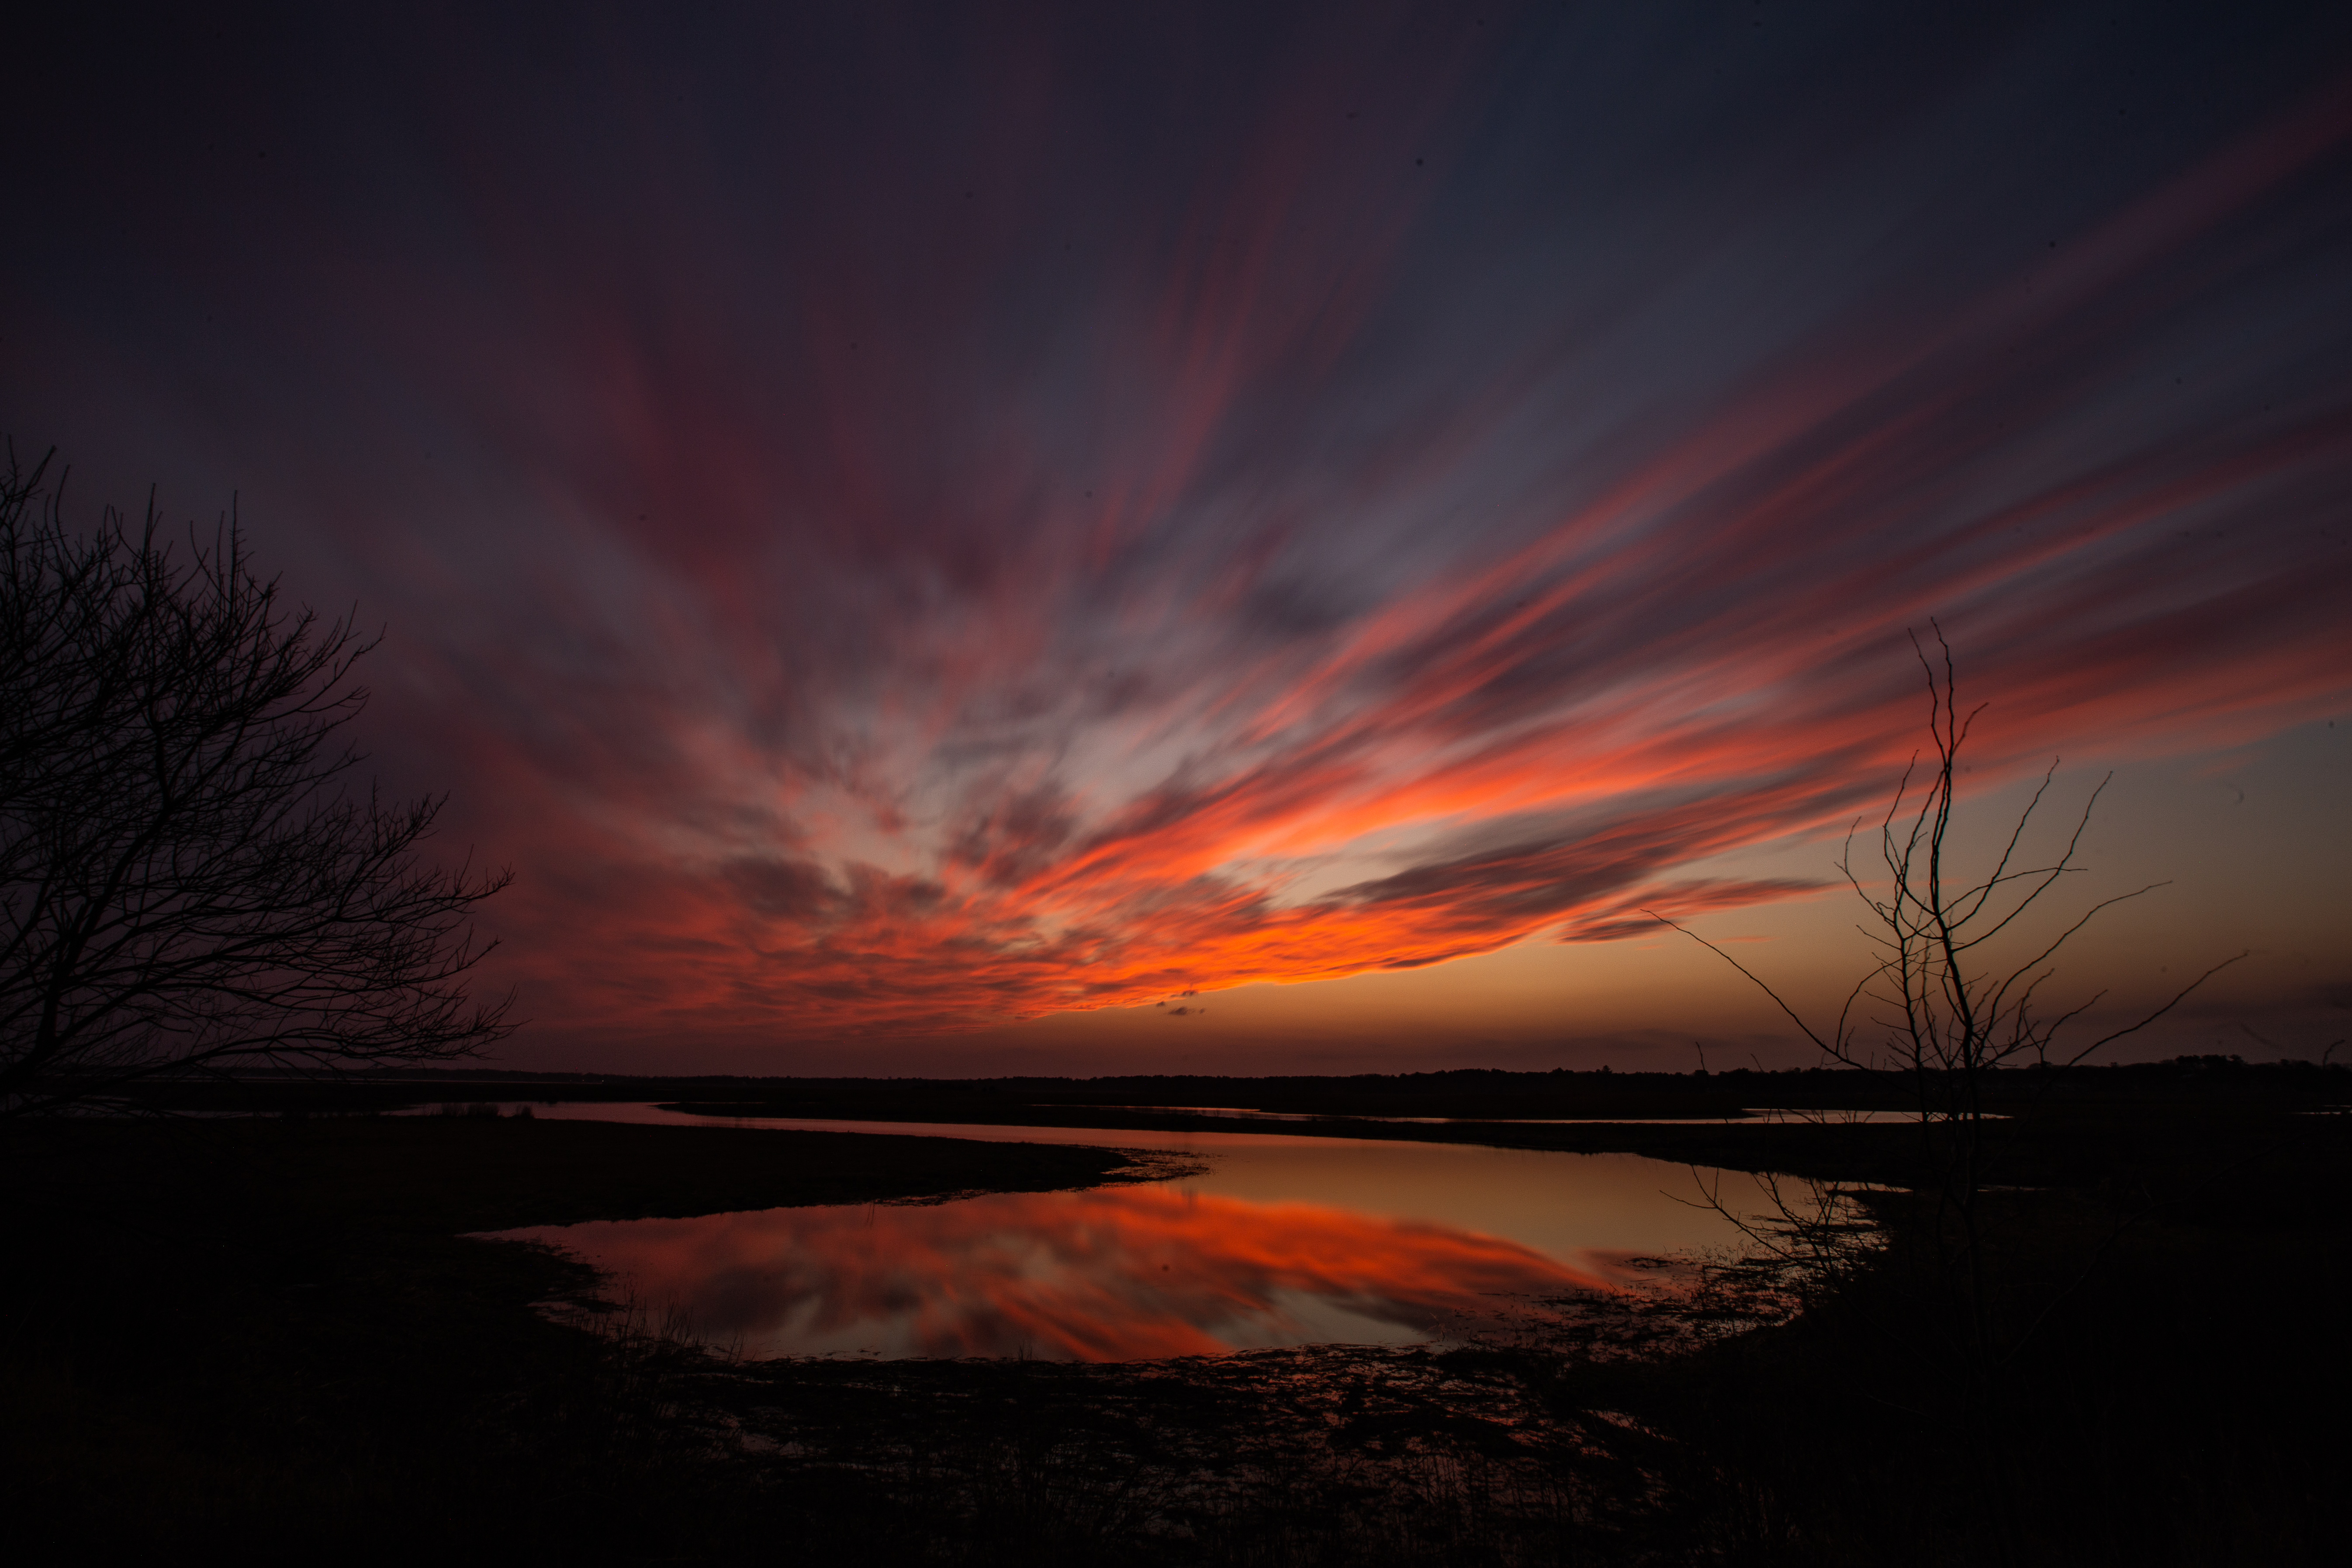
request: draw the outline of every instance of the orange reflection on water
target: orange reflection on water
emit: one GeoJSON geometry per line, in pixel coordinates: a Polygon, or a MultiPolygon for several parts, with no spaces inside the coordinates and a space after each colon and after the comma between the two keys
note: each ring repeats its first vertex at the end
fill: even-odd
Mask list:
{"type": "Polygon", "coordinates": [[[614,1285],[651,1307],[683,1310],[697,1334],[761,1356],[863,1351],[902,1356],[1016,1355],[1098,1361],[1208,1354],[1267,1344],[1427,1339],[1450,1321],[1491,1314],[1505,1300],[1598,1287],[1601,1281],[1517,1242],[1435,1225],[1305,1203],[1261,1203],[1144,1186],[1070,1193],[994,1194],[936,1205],[791,1208],[677,1219],[595,1223],[509,1233],[564,1247],[616,1277],[614,1285]]]}

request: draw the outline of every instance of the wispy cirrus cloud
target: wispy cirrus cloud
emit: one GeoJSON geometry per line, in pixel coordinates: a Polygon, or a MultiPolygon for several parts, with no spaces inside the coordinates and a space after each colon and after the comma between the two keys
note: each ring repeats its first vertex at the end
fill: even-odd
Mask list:
{"type": "MultiPolygon", "coordinates": [[[[1539,937],[1606,942],[1643,930],[1641,907],[1685,915],[1808,894],[1810,883],[1718,874],[1703,862],[1850,819],[1909,754],[1923,708],[1906,634],[1937,618],[1996,711],[1981,776],[2091,742],[2113,752],[2232,744],[2339,705],[2347,688],[2352,338],[2326,192],[2347,169],[2347,100],[2315,71],[2126,140],[2077,125],[2083,94],[2124,91],[2096,41],[2062,16],[1953,47],[1863,8],[1762,44],[1720,37],[1702,7],[1609,20],[1260,20],[1242,10],[1120,26],[1047,6],[986,31],[867,6],[808,25],[587,34],[569,58],[539,62],[494,20],[466,20],[467,47],[352,75],[348,106],[293,105],[322,171],[366,148],[366,193],[241,197],[273,260],[259,273],[196,262],[175,282],[249,323],[232,447],[315,532],[300,549],[395,627],[376,712],[394,775],[457,790],[455,829],[524,874],[497,916],[541,1027],[637,1037],[894,1037],[1244,984],[1421,967],[1539,937]]],[[[221,364],[183,331],[147,377],[163,431],[213,419],[221,364]]],[[[44,343],[98,338],[117,300],[63,285],[44,343]]],[[[2143,89],[2191,69],[2185,35],[2143,89]]]]}

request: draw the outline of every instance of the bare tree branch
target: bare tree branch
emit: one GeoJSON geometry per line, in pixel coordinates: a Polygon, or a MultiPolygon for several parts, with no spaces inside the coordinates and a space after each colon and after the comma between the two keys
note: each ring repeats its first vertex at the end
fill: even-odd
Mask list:
{"type": "Polygon", "coordinates": [[[258,1065],[334,1070],[364,1062],[438,1060],[474,1054],[507,1032],[507,1003],[473,1005],[465,977],[490,949],[468,924],[471,910],[511,880],[508,872],[430,867],[418,853],[444,802],[433,797],[392,805],[351,785],[362,758],[346,737],[368,694],[352,677],[375,641],[282,600],[278,584],[257,577],[233,516],[175,558],[151,504],[135,534],[110,510],[94,532],[72,531],[43,481],[48,459],[25,473],[11,452],[0,489],[0,1116],[115,1099],[142,1079],[258,1065]]]}
{"type": "MultiPolygon", "coordinates": [[[[1831,1061],[1858,1068],[1874,1065],[1883,1051],[1909,1080],[1918,1112],[1922,1173],[1917,1212],[1902,1232],[1925,1284],[1905,1321],[1880,1327],[1916,1339],[1943,1373],[1961,1376],[1977,1419],[1990,1406],[1992,1379],[2048,1316],[2048,1306],[2017,1324],[1994,1310],[1988,1253],[1997,1224],[1985,1201],[2000,1149],[2001,1117],[1985,1105],[2000,1068],[2031,1066],[2029,1103],[2048,1093],[2062,1071],[2164,1016],[2237,958],[2213,965],[2138,1019],[2076,1047],[2060,1047],[2061,1034],[2103,999],[2105,992],[2053,1016],[2036,1008],[2058,952],[2104,910],[2152,889],[2145,888],[2095,902],[2016,964],[1988,964],[1978,957],[2077,866],[2083,839],[2107,780],[2095,788],[2054,861],[2025,870],[2012,869],[2021,844],[2055,780],[2054,760],[2011,830],[1989,874],[1960,886],[1947,886],[1947,856],[1957,801],[1958,756],[1983,708],[1959,710],[1951,647],[1936,626],[1939,659],[1913,639],[1927,690],[1932,759],[1913,755],[1877,827],[1885,891],[1865,885],[1853,865],[1854,824],[1837,864],[1872,916],[1863,931],[1875,954],[1826,1034],[1731,953],[1673,921],[1652,915],[1711,949],[1759,989],[1831,1061]],[[1882,1034],[1866,1044],[1854,1018],[1861,1005],[1882,1034]]],[[[1839,1221],[1850,1194],[1822,1188],[1804,1200],[1767,1179],[1769,1219],[1732,1218],[1781,1266],[1806,1276],[1799,1292],[1824,1289],[1845,1278],[1869,1243],[1839,1221]]],[[[1986,1472],[1997,1492],[2003,1467],[1989,1447],[1986,1472]]],[[[1719,1188],[1702,1188],[1704,1205],[1727,1214],[1719,1188]]]]}

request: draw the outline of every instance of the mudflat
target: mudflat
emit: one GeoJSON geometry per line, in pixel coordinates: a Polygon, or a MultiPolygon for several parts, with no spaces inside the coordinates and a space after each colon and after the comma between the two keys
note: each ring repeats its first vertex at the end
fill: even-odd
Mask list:
{"type": "Polygon", "coordinates": [[[974,1192],[1054,1190],[1158,1174],[1114,1150],[825,1132],[430,1115],[404,1117],[313,1117],[55,1123],[29,1130],[13,1142],[23,1180],[44,1187],[64,1207],[219,1205],[331,1220],[340,1226],[449,1233],[793,1205],[935,1200],[974,1192]]]}
{"type": "Polygon", "coordinates": [[[0,1311],[0,1492],[21,1562],[116,1560],[233,1539],[249,1562],[301,1556],[328,1541],[341,1561],[407,1561],[461,1541],[525,1561],[554,1549],[596,1560],[660,1553],[664,1531],[637,1510],[672,1506],[714,1483],[701,1436],[673,1419],[646,1357],[677,1352],[618,1313],[604,1336],[557,1325],[531,1306],[552,1299],[589,1303],[598,1282],[585,1268],[548,1249],[460,1234],[514,1226],[804,1205],[933,1201],[976,1191],[1044,1191],[1159,1173],[1110,1150],[919,1138],[423,1115],[61,1122],[16,1130],[0,1146],[11,1198],[0,1228],[13,1268],[0,1311]]]}
{"type": "MultiPolygon", "coordinates": [[[[2339,1556],[2341,1303],[2352,1283],[2352,1119],[2336,1113],[2342,1071],[2190,1067],[2085,1076],[2086,1092],[1999,1123],[1999,1180],[1979,1208],[1987,1318],[2018,1347],[1986,1382],[1949,1350],[1948,1215],[1922,1184],[1938,1132],[1912,1126],[1741,1123],[1446,1128],[1447,1135],[1608,1147],[1885,1184],[1864,1196],[1885,1243],[1813,1281],[1793,1320],[1743,1300],[1736,1273],[1695,1323],[1597,1312],[1573,1338],[1448,1352],[1338,1346],[1103,1367],[1001,1362],[730,1363],[615,1310],[596,1334],[551,1321],[535,1303],[591,1303],[598,1280],[554,1250],[462,1234],[532,1225],[1076,1187],[1163,1173],[1113,1149],[866,1134],[453,1116],[207,1118],[48,1124],[5,1140],[11,1291],[0,1300],[0,1489],[21,1562],[121,1560],[232,1541],[247,1562],[283,1558],[767,1562],[788,1542],[803,1562],[1292,1563],[1987,1561],[1987,1486],[1997,1484],[2024,1562],[2323,1563],[2339,1556]]],[[[1335,1121],[1286,1130],[1396,1136],[1390,1127],[1335,1121]]]]}

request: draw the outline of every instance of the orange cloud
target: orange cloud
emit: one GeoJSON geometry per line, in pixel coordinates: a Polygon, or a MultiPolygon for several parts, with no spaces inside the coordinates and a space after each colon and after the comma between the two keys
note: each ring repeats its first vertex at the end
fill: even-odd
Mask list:
{"type": "MultiPolygon", "coordinates": [[[[1770,136],[1649,118],[1678,94],[1580,46],[1535,66],[1429,11],[1240,47],[1179,7],[1150,48],[976,27],[967,102],[824,70],[744,94],[740,139],[661,121],[669,74],[590,174],[551,178],[512,127],[573,123],[577,82],[494,124],[409,129],[474,184],[329,248],[348,258],[222,313],[278,400],[236,406],[209,360],[187,429],[289,431],[266,468],[392,634],[368,724],[392,788],[453,792],[447,833],[521,878],[487,913],[543,1060],[592,1035],[660,1069],[718,1040],[883,1042],[1222,987],[1423,967],[1538,938],[1602,942],[1643,931],[1643,906],[1687,914],[1807,894],[1801,881],[1720,873],[1708,860],[1843,823],[1878,801],[1917,742],[1924,709],[1906,634],[1937,617],[1959,647],[1965,699],[1990,699],[1973,784],[2069,756],[2231,745],[2339,709],[2352,687],[2352,562],[2341,524],[2352,468],[2335,190],[2352,129],[2342,91],[2221,111],[2172,154],[2088,159],[2081,188],[2035,183],[2067,161],[1986,156],[1959,104],[2010,103],[2024,126],[2073,126],[2075,45],[2047,38],[1997,68],[1939,50],[1894,120],[1820,39],[1815,93],[1770,136]]],[[[480,90],[400,91],[362,117],[369,168],[402,117],[518,101],[519,70],[480,90]]],[[[1623,59],[1684,60],[1676,24],[1630,9],[1623,59]]],[[[100,347],[134,321],[110,297],[87,307],[100,347]]],[[[667,32],[615,57],[616,84],[672,45],[667,32]]],[[[761,69],[816,71],[800,44],[774,40],[761,69]]]]}

